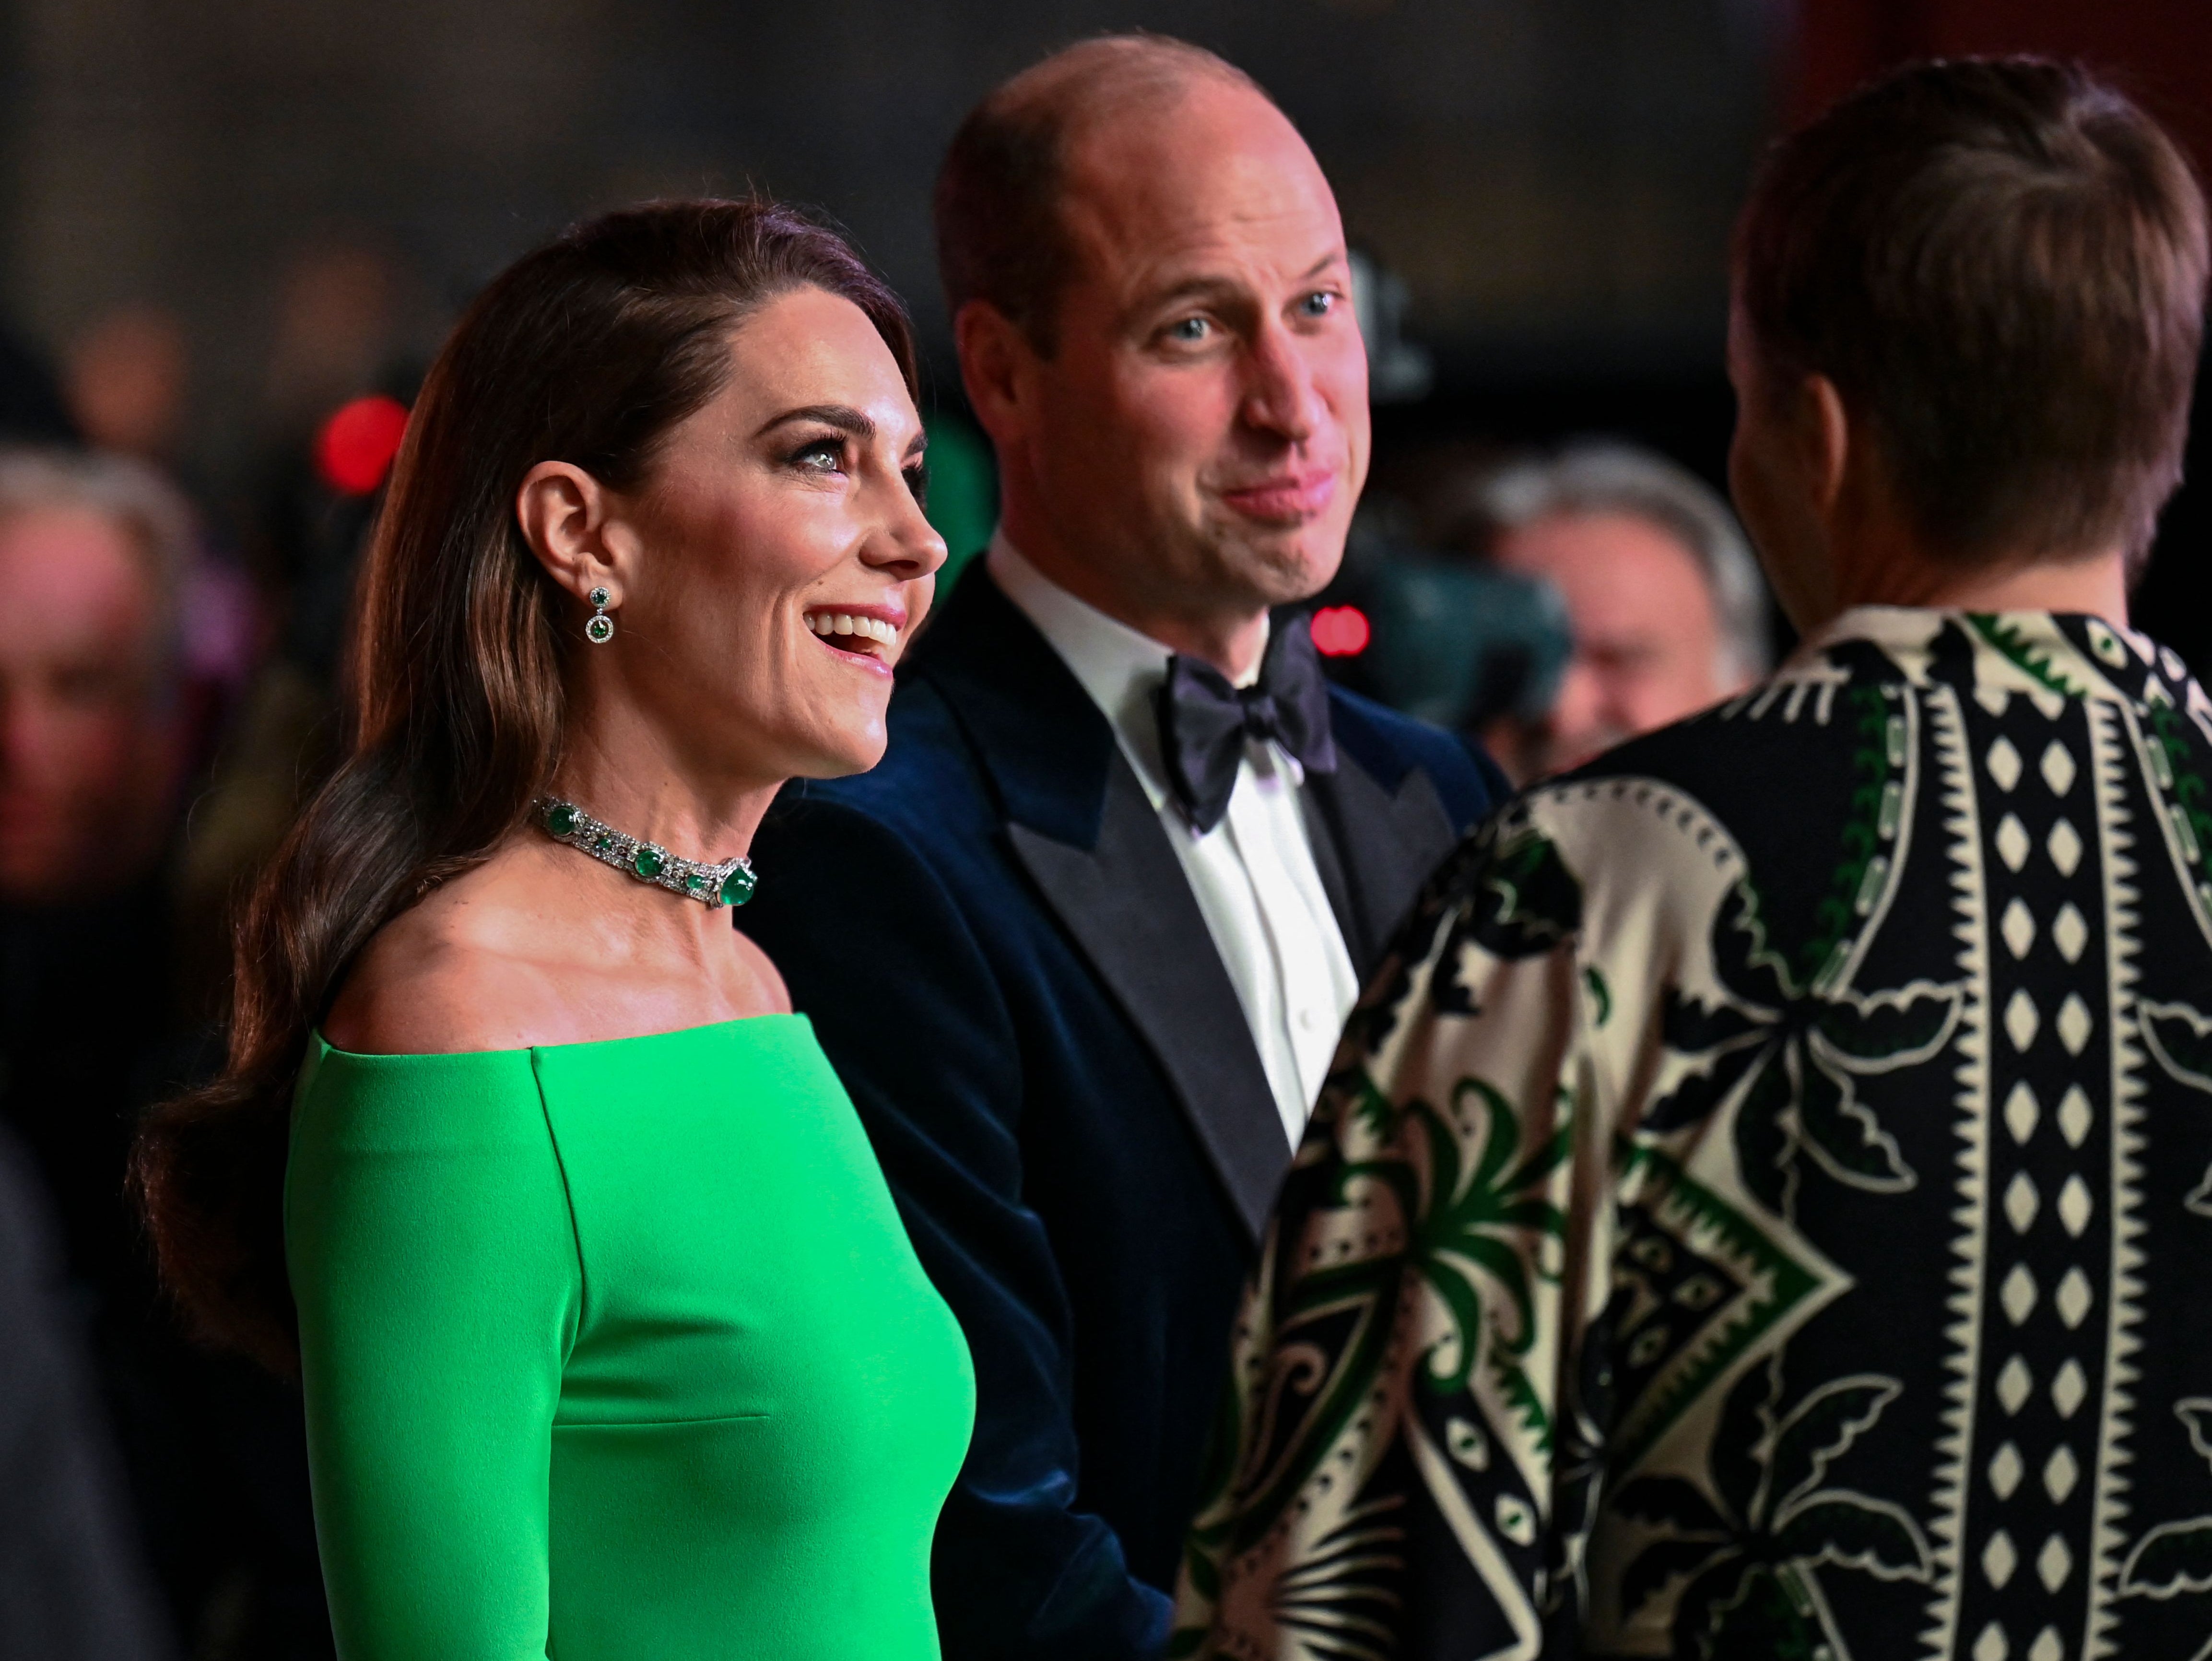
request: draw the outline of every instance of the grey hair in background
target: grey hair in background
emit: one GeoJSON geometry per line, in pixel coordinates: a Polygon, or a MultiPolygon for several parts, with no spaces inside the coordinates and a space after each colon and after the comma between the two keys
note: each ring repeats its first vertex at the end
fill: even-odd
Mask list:
{"type": "Polygon", "coordinates": [[[1673,536],[1693,554],[1705,572],[1723,639],[1723,679],[1757,680],[1772,666],[1765,585],[1746,537],[1725,500],[1702,480],[1672,461],[1647,450],[1613,441],[1581,441],[1551,457],[1510,463],[1493,472],[1480,489],[1483,514],[1498,531],[1510,529],[1558,514],[1618,514],[1641,519],[1673,536]]]}
{"type": "Polygon", "coordinates": [[[160,649],[173,664],[181,658],[186,587],[198,557],[198,520],[187,499],[155,469],[132,459],[113,453],[0,446],[0,521],[26,512],[53,508],[78,508],[99,514],[124,527],[138,551],[155,595],[160,649]]]}

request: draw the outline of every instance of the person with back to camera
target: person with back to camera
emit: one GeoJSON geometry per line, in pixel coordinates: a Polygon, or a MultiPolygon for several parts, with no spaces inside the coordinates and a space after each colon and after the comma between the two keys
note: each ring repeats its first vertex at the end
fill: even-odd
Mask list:
{"type": "Polygon", "coordinates": [[[1274,1661],[1324,1654],[1338,1632],[1404,1659],[1571,1654],[2045,1661],[2202,1655],[2212,1622],[2212,1356],[2203,1339],[2212,1219],[2212,703],[2175,656],[2125,627],[2127,581],[2179,475],[2208,286],[2205,201],[2179,149],[2140,109],[2073,66],[2013,59],[1917,64],[1870,85],[1777,147],[1737,228],[1729,366],[1740,402],[1729,472],[1741,517],[1803,646],[1763,685],[1533,791],[1447,862],[1358,1014],[1278,1210],[1263,1269],[1242,1319],[1218,1480],[1194,1529],[1180,1652],[1274,1661]]]}
{"type": "Polygon", "coordinates": [[[707,201],[656,204],[590,222],[513,265],[475,301],[433,366],[412,418],[362,580],[351,745],[261,880],[241,927],[228,1070],[150,1124],[139,1158],[150,1220],[170,1281],[216,1329],[282,1355],[295,1304],[317,1515],[339,1652],[349,1661],[935,1656],[926,1567],[932,1527],[967,1442],[973,1379],[958,1329],[915,1261],[857,1119],[769,958],[730,924],[751,887],[750,832],[785,778],[866,770],[881,755],[892,663],[926,609],[944,547],[923,519],[913,352],[899,303],[836,237],[776,205],[707,201]]]}
{"type": "Polygon", "coordinates": [[[1349,301],[1344,238],[1330,189],[1294,127],[1245,76],[1206,52],[1156,37],[1115,37],[1070,48],[991,93],[954,138],[938,187],[939,246],[968,390],[1001,466],[1003,526],[902,669],[886,765],[867,782],[794,790],[763,824],[760,846],[779,879],[748,915],[854,1097],[927,1269],[959,1317],[978,1363],[978,1433],[938,1534],[933,1581],[947,1655],[1066,1661],[1157,1654],[1237,1291],[1346,1010],[1427,870],[1503,783],[1454,739],[1325,687],[1302,618],[1270,622],[1270,608],[1316,593],[1335,571],[1368,459],[1365,358],[1349,301]]]}

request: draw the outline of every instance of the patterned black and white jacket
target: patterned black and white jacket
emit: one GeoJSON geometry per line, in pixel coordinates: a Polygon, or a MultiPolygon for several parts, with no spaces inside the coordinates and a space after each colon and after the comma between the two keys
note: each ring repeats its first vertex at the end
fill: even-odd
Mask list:
{"type": "Polygon", "coordinates": [[[1173,1653],[1277,1661],[1614,1656],[1861,1661],[2084,1661],[2212,1655],[2212,705],[2170,652],[2090,617],[1863,608],[1846,613],[1754,691],[1534,791],[1467,842],[1440,874],[1354,1019],[1282,1198],[1235,1338],[1234,1377],[1184,1571],[1173,1653]]]}

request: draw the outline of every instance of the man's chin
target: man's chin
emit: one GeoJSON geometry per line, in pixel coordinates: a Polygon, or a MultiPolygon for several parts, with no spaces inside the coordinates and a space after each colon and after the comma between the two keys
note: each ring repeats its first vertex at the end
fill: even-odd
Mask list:
{"type": "Polygon", "coordinates": [[[1246,532],[1221,549],[1231,575],[1262,605],[1272,607],[1301,602],[1322,591],[1334,577],[1342,562],[1345,538],[1342,531],[1309,524],[1288,528],[1276,534],[1246,532]]]}

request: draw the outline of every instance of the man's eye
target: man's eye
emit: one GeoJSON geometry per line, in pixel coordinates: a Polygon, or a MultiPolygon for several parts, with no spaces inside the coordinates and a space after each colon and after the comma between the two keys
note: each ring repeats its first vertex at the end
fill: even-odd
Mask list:
{"type": "Polygon", "coordinates": [[[1317,291],[1304,297],[1298,303],[1302,313],[1308,317],[1318,318],[1328,315],[1335,307],[1340,296],[1329,291],[1317,291]]]}
{"type": "Polygon", "coordinates": [[[1169,326],[1166,332],[1170,338],[1181,343],[1191,344],[1203,342],[1210,334],[1212,326],[1207,319],[1194,316],[1178,319],[1169,326]]]}

